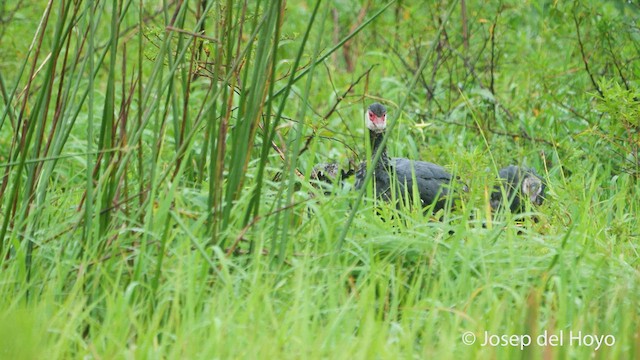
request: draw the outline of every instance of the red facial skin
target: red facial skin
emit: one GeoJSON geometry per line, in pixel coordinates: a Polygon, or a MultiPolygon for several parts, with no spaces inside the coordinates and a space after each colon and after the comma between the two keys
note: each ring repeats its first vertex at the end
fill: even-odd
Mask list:
{"type": "Polygon", "coordinates": [[[386,125],[386,114],[381,115],[383,116],[378,116],[374,113],[372,111],[368,111],[367,114],[368,121],[367,123],[367,127],[371,130],[377,131],[381,131],[385,129],[386,125]]]}

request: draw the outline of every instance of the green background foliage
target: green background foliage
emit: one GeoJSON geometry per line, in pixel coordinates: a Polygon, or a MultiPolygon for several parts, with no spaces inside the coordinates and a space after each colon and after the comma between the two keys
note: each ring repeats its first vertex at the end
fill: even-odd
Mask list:
{"type": "Polygon", "coordinates": [[[638,358],[640,161],[639,148],[640,5],[632,1],[348,1],[72,1],[42,2],[26,0],[0,3],[0,358],[482,358],[638,358]],[[420,210],[377,202],[347,179],[324,194],[310,178],[314,164],[336,162],[344,169],[357,168],[368,156],[363,111],[376,100],[389,108],[389,155],[436,162],[462,178],[469,187],[456,209],[429,216],[420,210]],[[491,213],[488,203],[498,169],[513,163],[535,167],[547,183],[546,203],[526,214],[491,213]],[[615,336],[614,346],[527,346],[480,346],[485,331],[495,334],[581,333],[615,336]],[[479,342],[466,346],[460,337],[471,330],[479,342]]]}

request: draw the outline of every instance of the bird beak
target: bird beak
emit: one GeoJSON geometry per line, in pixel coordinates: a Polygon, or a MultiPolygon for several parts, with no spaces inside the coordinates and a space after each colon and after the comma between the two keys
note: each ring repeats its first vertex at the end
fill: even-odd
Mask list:
{"type": "Polygon", "coordinates": [[[372,122],[378,127],[383,127],[387,124],[384,123],[386,122],[385,115],[381,116],[374,116],[372,122]]]}
{"type": "Polygon", "coordinates": [[[370,130],[378,132],[383,132],[386,127],[386,114],[381,116],[377,116],[376,114],[372,112],[368,112],[367,115],[367,126],[370,130]]]}

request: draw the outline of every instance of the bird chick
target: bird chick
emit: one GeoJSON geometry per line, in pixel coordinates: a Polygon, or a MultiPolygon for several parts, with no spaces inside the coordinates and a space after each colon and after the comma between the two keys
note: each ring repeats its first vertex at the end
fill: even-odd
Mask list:
{"type": "Polygon", "coordinates": [[[350,168],[346,171],[340,168],[339,164],[335,163],[318,163],[312,170],[310,178],[315,187],[323,189],[325,195],[331,194],[333,185],[339,182],[342,186],[344,180],[350,177],[354,174],[354,170],[350,168]]]}

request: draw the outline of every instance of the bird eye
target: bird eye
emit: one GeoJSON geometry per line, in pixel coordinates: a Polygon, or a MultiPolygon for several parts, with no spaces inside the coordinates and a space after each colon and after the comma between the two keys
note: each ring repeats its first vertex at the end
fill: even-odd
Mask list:
{"type": "Polygon", "coordinates": [[[372,112],[368,112],[369,119],[372,120],[374,119],[374,114],[372,112]]]}

